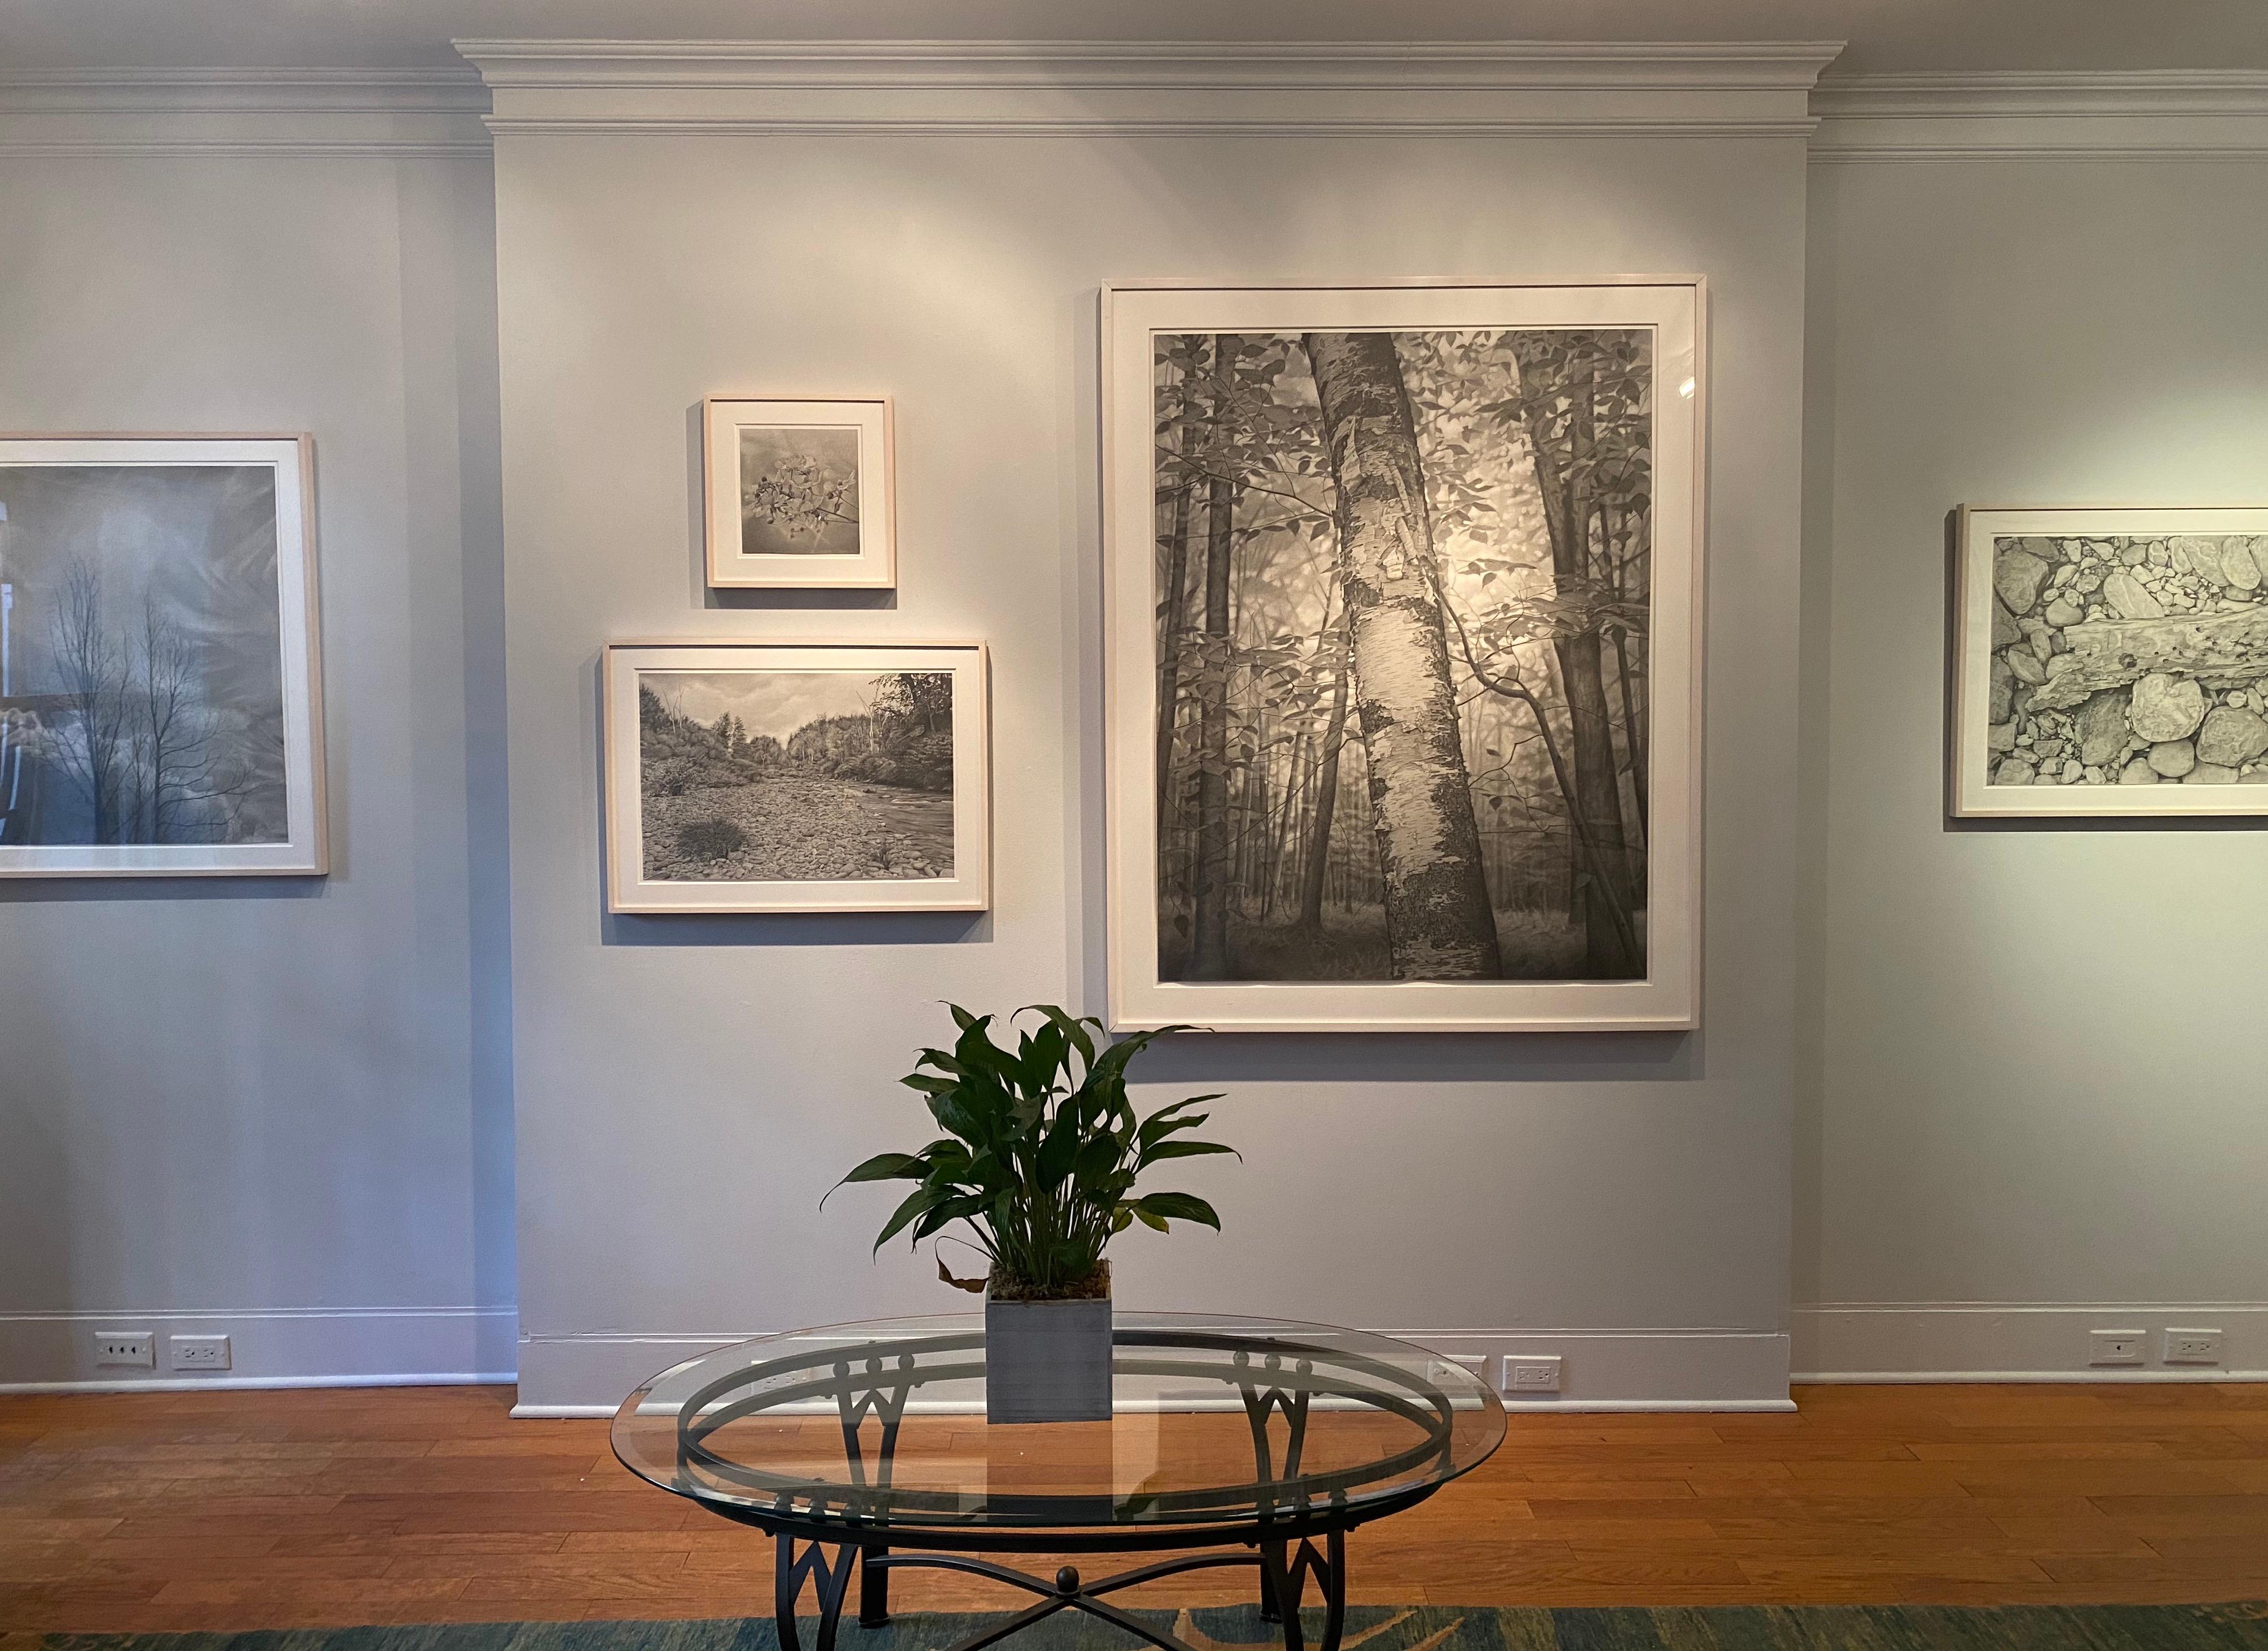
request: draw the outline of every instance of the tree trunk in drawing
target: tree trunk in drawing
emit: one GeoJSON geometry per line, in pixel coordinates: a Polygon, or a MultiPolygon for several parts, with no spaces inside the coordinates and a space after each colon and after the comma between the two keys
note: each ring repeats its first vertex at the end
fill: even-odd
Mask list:
{"type": "Polygon", "coordinates": [[[1216,476],[1208,487],[1204,652],[1197,685],[1201,705],[1197,786],[1198,837],[1189,978],[1214,981],[1228,977],[1227,922],[1232,867],[1232,845],[1228,811],[1228,731],[1227,693],[1231,645],[1229,622],[1234,494],[1231,482],[1216,476]]]}
{"type": "Polygon", "coordinates": [[[1329,721],[1325,732],[1298,921],[1302,928],[1313,932],[1321,931],[1322,904],[1340,777],[1340,756],[1344,741],[1349,699],[1350,667],[1347,645],[1343,629],[1329,721]]]}
{"type": "Polygon", "coordinates": [[[1157,791],[1159,851],[1162,862],[1171,812],[1173,758],[1181,679],[1182,632],[1186,621],[1188,571],[1187,556],[1194,486],[1186,483],[1175,490],[1168,539],[1166,583],[1160,605],[1160,638],[1154,781],[1157,791]]]}
{"type": "MultiPolygon", "coordinates": [[[[1576,632],[1554,635],[1553,648],[1570,719],[1572,792],[1566,803],[1580,822],[1587,880],[1582,896],[1587,966],[1592,974],[1619,977],[1639,966],[1621,939],[1632,905],[1620,800],[1620,784],[1604,682],[1602,641],[1595,623],[1576,632]]],[[[1585,366],[1562,390],[1569,399],[1567,440],[1570,462],[1564,472],[1550,441],[1548,379],[1523,355],[1521,368],[1531,446],[1559,596],[1579,601],[1589,587],[1588,527],[1590,505],[1583,477],[1590,455],[1594,366],[1585,366]]]]}
{"type": "Polygon", "coordinates": [[[1393,975],[1401,979],[1493,978],[1503,971],[1462,746],[1436,575],[1436,560],[1412,415],[1391,335],[1381,333],[1320,333],[1305,335],[1336,490],[1341,580],[1350,627],[1356,701],[1369,760],[1370,799],[1384,882],[1383,901],[1393,975]]]}

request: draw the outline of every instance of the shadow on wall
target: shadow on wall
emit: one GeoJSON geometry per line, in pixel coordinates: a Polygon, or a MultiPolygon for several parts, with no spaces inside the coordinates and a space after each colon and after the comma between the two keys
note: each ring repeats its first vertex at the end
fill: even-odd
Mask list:
{"type": "MultiPolygon", "coordinates": [[[[147,902],[264,899],[269,900],[321,899],[326,895],[329,876],[252,877],[136,877],[130,879],[95,878],[28,878],[0,880],[0,904],[95,902],[141,903],[147,902]]],[[[342,874],[335,862],[332,875],[342,874]]]]}
{"type": "Polygon", "coordinates": [[[1702,1035],[1698,1032],[1350,1034],[1240,1032],[1226,1034],[1181,1033],[1152,1043],[1144,1060],[1144,1078],[1177,1084],[1283,1081],[1412,1083],[1473,1082],[1688,1082],[1705,1075],[1702,1035]]]}
{"type": "Polygon", "coordinates": [[[647,947],[832,947],[985,943],[993,939],[990,913],[937,912],[820,914],[733,913],[621,914],[604,912],[603,866],[600,867],[597,901],[601,911],[600,939],[603,945],[647,947]]]}

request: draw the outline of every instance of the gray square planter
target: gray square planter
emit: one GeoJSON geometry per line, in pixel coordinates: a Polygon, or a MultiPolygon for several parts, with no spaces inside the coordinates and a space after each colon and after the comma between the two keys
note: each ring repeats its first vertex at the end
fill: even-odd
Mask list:
{"type": "Polygon", "coordinates": [[[1112,1305],[1108,1297],[1071,1301],[1005,1301],[985,1298],[985,1374],[988,1423],[1108,1420],[1112,1414],[1111,1358],[1112,1305]]]}

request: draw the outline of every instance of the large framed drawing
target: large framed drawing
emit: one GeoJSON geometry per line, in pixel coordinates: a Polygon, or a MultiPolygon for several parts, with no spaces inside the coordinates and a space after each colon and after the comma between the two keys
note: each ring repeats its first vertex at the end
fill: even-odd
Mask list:
{"type": "Polygon", "coordinates": [[[711,587],[887,588],[895,585],[892,406],[887,399],[763,400],[711,398],[703,403],[707,579],[711,587]]]}
{"type": "Polygon", "coordinates": [[[1110,1019],[1122,1029],[1189,1022],[1224,1030],[1682,1029],[1697,1025],[1699,970],[1698,714],[1705,289],[1697,277],[1559,285],[1117,286],[1103,293],[1110,1019]]]}
{"type": "Polygon", "coordinates": [[[2268,814],[2268,508],[1962,508],[1957,517],[1951,809],[1959,818],[2268,814]]]}
{"type": "Polygon", "coordinates": [[[313,503],[313,441],[307,436],[0,436],[0,877],[320,874],[328,870],[313,503]]]}
{"type": "Polygon", "coordinates": [[[603,689],[608,910],[626,913],[981,910],[990,899],[987,651],[981,643],[800,644],[688,643],[617,644],[606,649],[603,689]]]}

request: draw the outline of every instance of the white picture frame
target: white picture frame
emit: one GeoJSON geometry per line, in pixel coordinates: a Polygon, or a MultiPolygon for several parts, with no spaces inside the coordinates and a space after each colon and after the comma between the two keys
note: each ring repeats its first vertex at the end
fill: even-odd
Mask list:
{"type": "Polygon", "coordinates": [[[1947,794],[1950,815],[1970,820],[2268,815],[2268,507],[2103,506],[1962,507],[1955,515],[1952,685],[1947,794]]]}
{"type": "MultiPolygon", "coordinates": [[[[1109,285],[1101,293],[1104,486],[1108,1019],[1115,1030],[1183,1024],[1225,1031],[1680,1031],[1698,1026],[1701,985],[1702,574],[1705,514],[1706,284],[1700,276],[1668,276],[1538,284],[1418,281],[1344,287],[1292,282],[1219,285],[1152,282],[1109,285]],[[1182,737],[1158,725],[1163,679],[1162,470],[1157,436],[1171,335],[1221,340],[1314,334],[1498,334],[1559,329],[1643,333],[1653,382],[1648,669],[1642,765],[1652,804],[1638,893],[1645,903],[1641,962],[1616,978],[1174,978],[1161,954],[1160,740],[1182,737]]],[[[1338,533],[1335,514],[1308,503],[1338,533]]]]}
{"type": "Polygon", "coordinates": [[[989,656],[983,642],[638,641],[608,645],[602,668],[608,910],[624,914],[981,911],[989,909],[990,880],[989,656]],[[949,699],[929,698],[925,722],[880,708],[901,696],[889,679],[911,676],[931,689],[939,673],[951,676],[949,699]],[[951,774],[942,790],[935,784],[940,703],[951,774]],[[691,858],[686,831],[725,820],[733,829],[701,837],[691,858]],[[721,738],[736,748],[728,769],[711,747],[721,738]],[[649,770],[665,761],[679,765],[665,778],[649,770]],[[865,742],[850,749],[864,717],[865,742]],[[709,863],[728,874],[699,876],[709,863]],[[896,729],[879,733],[886,713],[896,729]]]}
{"type": "Polygon", "coordinates": [[[708,585],[716,588],[887,589],[896,584],[893,406],[888,397],[803,399],[711,397],[703,402],[705,561],[708,585]]]}
{"type": "Polygon", "coordinates": [[[328,869],[313,440],[311,435],[158,432],[0,436],[0,877],[322,876],[328,869]]]}

